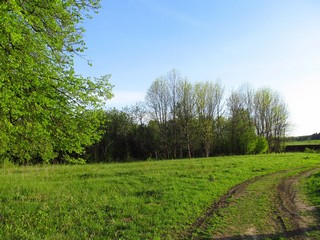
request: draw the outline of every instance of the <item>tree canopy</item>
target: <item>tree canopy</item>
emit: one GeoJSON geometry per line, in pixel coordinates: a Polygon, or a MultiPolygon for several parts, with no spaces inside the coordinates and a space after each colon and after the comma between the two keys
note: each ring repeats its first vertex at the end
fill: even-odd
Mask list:
{"type": "Polygon", "coordinates": [[[74,57],[82,53],[86,48],[83,39],[84,29],[81,25],[82,21],[100,8],[99,0],[60,0],[54,1],[32,0],[5,0],[0,5],[0,153],[1,159],[8,158],[16,162],[25,163],[29,161],[71,161],[71,157],[81,153],[85,146],[92,144],[99,139],[99,128],[103,119],[101,109],[105,100],[112,97],[111,91],[112,87],[109,83],[109,75],[96,79],[85,78],[75,73],[74,68],[74,57]]]}
{"type": "MultiPolygon", "coordinates": [[[[180,74],[177,70],[173,69],[168,73],[157,78],[152,82],[146,94],[145,100],[122,110],[111,109],[106,111],[105,116],[107,120],[103,126],[104,132],[102,140],[87,148],[85,158],[90,162],[133,161],[151,159],[172,159],[215,156],[220,155],[258,154],[274,152],[281,152],[285,150],[284,145],[289,126],[287,105],[278,93],[268,88],[253,89],[250,85],[246,84],[232,91],[226,96],[224,87],[220,81],[212,82],[191,82],[180,74]]],[[[316,137],[317,133],[311,136],[316,137]]]]}

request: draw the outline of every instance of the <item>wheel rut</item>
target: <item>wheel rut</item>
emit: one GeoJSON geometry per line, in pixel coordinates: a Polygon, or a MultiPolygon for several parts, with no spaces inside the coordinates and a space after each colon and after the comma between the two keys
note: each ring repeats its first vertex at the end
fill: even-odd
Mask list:
{"type": "Polygon", "coordinates": [[[297,175],[283,179],[277,187],[278,202],[277,209],[278,218],[284,223],[284,218],[291,223],[291,227],[287,228],[286,224],[283,224],[283,235],[288,238],[301,239],[309,239],[306,235],[307,232],[320,229],[320,225],[315,225],[316,220],[310,215],[306,215],[300,214],[307,211],[311,212],[314,208],[312,206],[308,206],[305,202],[302,201],[296,189],[296,186],[300,179],[311,176],[313,174],[320,171],[320,169],[312,169],[300,173],[297,175]]]}
{"type": "Polygon", "coordinates": [[[320,225],[315,225],[315,219],[305,216],[301,216],[301,212],[308,210],[308,206],[304,204],[299,197],[296,189],[296,185],[301,178],[307,177],[315,173],[320,171],[320,167],[316,169],[302,170],[300,172],[293,176],[282,178],[282,175],[284,176],[292,171],[297,171],[297,169],[286,170],[260,176],[254,178],[244,182],[232,188],[223,196],[219,200],[215,202],[194,222],[184,231],[179,233],[175,238],[178,239],[218,239],[222,240],[233,239],[254,239],[277,238],[282,237],[294,239],[307,239],[305,233],[309,231],[320,229],[320,225]],[[216,216],[223,217],[220,213],[222,209],[228,208],[230,204],[236,203],[236,200],[246,196],[248,187],[251,185],[270,178],[277,178],[277,177],[282,179],[277,185],[273,192],[277,196],[274,203],[273,224],[277,225],[278,233],[258,233],[254,228],[250,229],[239,235],[235,236],[231,236],[207,237],[202,237],[198,235],[194,236],[193,234],[207,228],[208,219],[216,216]]]}

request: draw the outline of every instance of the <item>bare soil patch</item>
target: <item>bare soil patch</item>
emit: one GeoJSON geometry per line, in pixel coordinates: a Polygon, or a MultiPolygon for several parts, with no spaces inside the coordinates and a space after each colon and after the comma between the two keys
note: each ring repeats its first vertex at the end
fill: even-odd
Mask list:
{"type": "MultiPolygon", "coordinates": [[[[279,197],[278,210],[278,215],[280,219],[286,219],[286,221],[289,221],[291,226],[289,228],[283,223],[283,228],[284,234],[287,238],[302,239],[307,239],[306,233],[313,230],[319,229],[319,224],[317,227],[317,220],[313,216],[314,207],[309,205],[304,201],[302,199],[297,190],[297,185],[300,179],[310,176],[315,173],[319,171],[319,169],[312,169],[293,176],[285,179],[279,184],[277,188],[277,192],[279,197]]],[[[281,221],[284,222],[284,220],[281,221]]]]}

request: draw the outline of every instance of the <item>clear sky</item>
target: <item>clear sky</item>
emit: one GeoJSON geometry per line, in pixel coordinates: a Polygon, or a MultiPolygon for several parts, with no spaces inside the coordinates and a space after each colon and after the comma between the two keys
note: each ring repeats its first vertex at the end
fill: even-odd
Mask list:
{"type": "Polygon", "coordinates": [[[77,72],[85,76],[97,77],[107,74],[112,74],[111,83],[115,86],[113,91],[115,98],[107,103],[107,107],[119,108],[144,100],[145,93],[154,80],[174,68],[178,70],[192,82],[201,81],[216,81],[218,78],[225,87],[227,97],[231,90],[249,82],[254,88],[267,87],[279,92],[288,106],[292,128],[290,135],[308,135],[320,131],[320,0],[102,0],[102,8],[99,13],[85,23],[85,39],[88,49],[84,56],[94,64],[90,68],[84,60],[76,59],[75,66],[77,72]]]}

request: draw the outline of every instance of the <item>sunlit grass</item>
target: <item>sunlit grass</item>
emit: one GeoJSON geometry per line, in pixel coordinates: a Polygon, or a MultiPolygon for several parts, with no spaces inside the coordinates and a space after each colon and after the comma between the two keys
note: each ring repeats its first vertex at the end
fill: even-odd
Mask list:
{"type": "Polygon", "coordinates": [[[286,143],[285,145],[287,146],[291,146],[306,145],[320,145],[320,140],[307,140],[303,141],[299,141],[287,142],[286,143]]]}
{"type": "Polygon", "coordinates": [[[285,169],[301,167],[312,167],[320,163],[320,154],[277,154],[249,156],[238,156],[197,159],[158,161],[118,164],[104,164],[69,166],[7,167],[0,169],[0,239],[88,239],[92,238],[109,239],[168,239],[173,238],[201,215],[211,203],[227,192],[231,187],[253,177],[285,169]]]}
{"type": "MultiPolygon", "coordinates": [[[[317,173],[304,180],[301,185],[303,191],[306,196],[307,201],[309,201],[310,205],[314,206],[315,208],[314,214],[317,221],[320,221],[320,173],[317,173]]],[[[318,230],[310,233],[309,235],[315,238],[316,239],[320,239],[320,230],[318,230]]]]}

